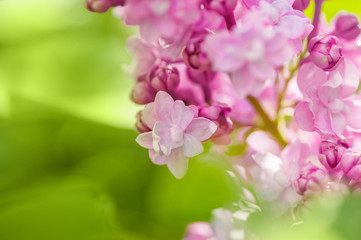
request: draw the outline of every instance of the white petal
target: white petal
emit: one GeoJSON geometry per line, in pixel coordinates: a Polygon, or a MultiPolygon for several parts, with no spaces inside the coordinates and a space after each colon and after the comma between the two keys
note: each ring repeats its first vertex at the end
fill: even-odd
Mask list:
{"type": "Polygon", "coordinates": [[[155,103],[155,107],[157,118],[157,120],[159,120],[164,122],[171,123],[171,115],[173,111],[173,107],[174,101],[172,97],[167,93],[163,91],[159,91],[156,95],[154,103],[155,103]]]}
{"type": "Polygon", "coordinates": [[[204,141],[210,138],[217,129],[217,125],[213,122],[205,118],[201,118],[203,117],[199,118],[195,118],[189,125],[185,131],[185,133],[186,133],[191,135],[200,141],[204,141]]]}
{"type": "Polygon", "coordinates": [[[178,101],[175,101],[172,114],[172,122],[180,127],[184,130],[190,124],[192,120],[194,115],[192,110],[188,107],[181,101],[177,100],[178,101]]]}
{"type": "Polygon", "coordinates": [[[148,149],[152,149],[153,147],[153,140],[152,133],[150,130],[149,132],[143,133],[137,136],[139,137],[136,138],[136,142],[141,146],[148,149]]]}
{"type": "Polygon", "coordinates": [[[177,148],[179,149],[174,149],[170,155],[166,157],[166,163],[169,169],[174,176],[179,179],[180,178],[182,178],[185,174],[188,168],[188,160],[190,159],[183,155],[181,148],[177,148]]]}
{"type": "Polygon", "coordinates": [[[149,150],[149,156],[152,162],[157,165],[165,165],[166,163],[166,156],[160,154],[155,152],[154,150],[149,150]]]}
{"type": "Polygon", "coordinates": [[[187,134],[184,134],[184,142],[183,144],[182,151],[185,156],[190,158],[195,156],[203,152],[203,147],[200,141],[196,138],[191,135],[187,134]]]}

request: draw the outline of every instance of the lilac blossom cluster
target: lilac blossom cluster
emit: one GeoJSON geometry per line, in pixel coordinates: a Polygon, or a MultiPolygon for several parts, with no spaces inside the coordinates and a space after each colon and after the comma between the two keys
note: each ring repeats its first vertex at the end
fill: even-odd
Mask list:
{"type": "Polygon", "coordinates": [[[361,98],[358,93],[361,73],[361,30],[358,18],[351,13],[341,12],[329,23],[324,20],[321,9],[328,1],[316,0],[313,21],[302,12],[311,4],[309,0],[87,0],[86,5],[90,11],[105,12],[114,6],[116,14],[121,17],[126,25],[138,26],[140,36],[128,38],[127,50],[135,58],[133,75],[136,80],[130,98],[137,104],[146,106],[137,114],[136,129],[140,133],[136,140],[139,145],[149,150],[149,157],[154,164],[167,166],[175,178],[181,178],[186,174],[189,159],[203,153],[203,143],[207,141],[213,142],[211,153],[224,155],[230,158],[234,166],[233,176],[242,184],[252,187],[252,191],[244,190],[243,199],[237,205],[237,210],[218,209],[214,211],[214,219],[211,224],[202,222],[190,224],[184,240],[197,240],[251,239],[252,234],[246,231],[244,224],[249,214],[261,210],[275,216],[287,214],[313,196],[331,192],[351,193],[361,190],[361,98]]]}

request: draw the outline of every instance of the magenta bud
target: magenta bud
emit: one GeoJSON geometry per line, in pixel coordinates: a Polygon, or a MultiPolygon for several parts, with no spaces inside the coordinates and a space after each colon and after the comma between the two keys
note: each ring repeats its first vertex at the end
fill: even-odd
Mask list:
{"type": "Polygon", "coordinates": [[[136,116],[137,120],[135,125],[136,129],[139,133],[142,133],[147,132],[152,130],[143,122],[142,117],[143,119],[142,112],[143,111],[139,111],[136,116]]]}
{"type": "Polygon", "coordinates": [[[338,43],[338,38],[334,36],[330,36],[322,37],[318,36],[311,39],[308,46],[308,50],[310,54],[309,58],[315,65],[326,71],[331,71],[337,68],[338,65],[343,61],[342,50],[341,46],[338,43]]]}
{"type": "Polygon", "coordinates": [[[148,82],[144,81],[141,81],[137,83],[133,89],[131,95],[131,100],[137,104],[144,105],[142,104],[147,104],[154,101],[155,96],[155,92],[148,82]]]}
{"type": "Polygon", "coordinates": [[[108,11],[111,6],[111,4],[110,0],[88,0],[86,3],[86,8],[90,11],[100,13],[104,13],[108,11]]]}
{"type": "Polygon", "coordinates": [[[202,117],[204,117],[211,120],[215,120],[218,119],[222,111],[222,108],[219,106],[206,106],[201,108],[199,114],[202,117]]]}
{"type": "Polygon", "coordinates": [[[361,31],[360,25],[357,16],[356,16],[352,14],[342,14],[337,17],[335,25],[335,30],[333,34],[340,38],[341,38],[348,40],[354,40],[360,35],[361,31]]]}
{"type": "Polygon", "coordinates": [[[126,0],[87,0],[86,3],[86,8],[90,11],[100,13],[104,13],[108,11],[111,7],[119,6],[123,6],[126,4],[126,0]]]}
{"type": "Polygon", "coordinates": [[[346,150],[343,155],[341,161],[341,167],[345,175],[349,178],[355,180],[361,180],[361,153],[358,151],[354,149],[350,148],[351,149],[346,150]]]}
{"type": "Polygon", "coordinates": [[[152,87],[156,92],[159,91],[165,91],[170,93],[174,91],[177,87],[178,86],[180,81],[179,74],[178,70],[174,67],[170,66],[160,66],[153,70],[150,75],[149,78],[150,83],[152,87]]]}
{"type": "Polygon", "coordinates": [[[310,163],[307,163],[302,170],[300,175],[296,182],[296,190],[298,194],[303,195],[307,195],[313,192],[321,191],[327,186],[328,182],[328,176],[327,172],[317,167],[310,163]]]}
{"type": "Polygon", "coordinates": [[[234,10],[237,4],[237,0],[204,0],[203,3],[206,9],[212,10],[224,16],[227,16],[231,14],[234,10]]]}
{"type": "Polygon", "coordinates": [[[328,141],[324,141],[321,143],[319,159],[321,163],[325,166],[325,168],[330,170],[336,168],[339,164],[342,157],[343,153],[347,150],[348,146],[347,144],[341,141],[339,141],[336,143],[328,141]]]}
{"type": "Polygon", "coordinates": [[[293,9],[301,11],[304,11],[309,6],[310,2],[310,0],[295,0],[295,3],[294,1],[292,8],[293,6],[293,9]]]}

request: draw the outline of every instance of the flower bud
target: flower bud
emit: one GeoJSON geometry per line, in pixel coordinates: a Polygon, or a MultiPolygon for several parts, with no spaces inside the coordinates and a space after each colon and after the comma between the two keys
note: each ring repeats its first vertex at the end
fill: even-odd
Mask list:
{"type": "Polygon", "coordinates": [[[155,97],[155,92],[148,82],[144,81],[141,81],[137,83],[133,89],[131,95],[131,100],[137,104],[143,105],[148,103],[153,102],[153,101],[155,97]]]}
{"type": "Polygon", "coordinates": [[[348,146],[347,144],[341,141],[339,141],[336,143],[328,141],[323,141],[321,144],[320,151],[319,160],[323,165],[326,169],[331,170],[336,168],[339,164],[343,153],[347,150],[348,146]]]}
{"type": "Polygon", "coordinates": [[[343,154],[341,161],[341,167],[345,175],[346,176],[350,179],[355,180],[361,180],[361,153],[358,151],[354,149],[350,148],[343,154]]]}
{"type": "Polygon", "coordinates": [[[295,3],[294,1],[292,8],[293,6],[293,9],[301,11],[303,11],[309,6],[310,2],[310,0],[295,0],[295,3]]]}
{"type": "Polygon", "coordinates": [[[332,71],[343,61],[342,50],[341,46],[338,45],[338,38],[334,36],[330,36],[322,37],[318,36],[311,39],[308,46],[308,50],[310,53],[310,60],[317,66],[326,71],[332,71]]]}
{"type": "Polygon", "coordinates": [[[153,130],[149,128],[143,121],[142,111],[139,111],[136,116],[137,120],[135,125],[136,129],[139,133],[142,133],[147,132],[153,130]]]}
{"type": "Polygon", "coordinates": [[[328,176],[327,172],[315,166],[311,163],[307,163],[302,169],[300,177],[297,179],[296,190],[300,195],[308,195],[314,192],[321,191],[327,186],[329,177],[328,176]]]}
{"type": "Polygon", "coordinates": [[[215,105],[211,106],[204,106],[199,108],[199,117],[203,117],[208,119],[211,120],[216,123],[218,127],[216,132],[212,135],[212,139],[216,144],[221,145],[227,145],[231,143],[231,139],[229,137],[230,132],[232,131],[233,123],[230,119],[229,116],[230,111],[231,113],[231,108],[227,106],[224,106],[215,105]]]}
{"type": "Polygon", "coordinates": [[[203,2],[206,9],[212,10],[224,16],[226,16],[233,12],[237,4],[237,0],[204,0],[203,2]]]}
{"type": "Polygon", "coordinates": [[[196,223],[189,224],[187,227],[187,229],[185,237],[184,236],[183,240],[209,240],[212,238],[213,240],[213,231],[210,224],[206,222],[194,222],[196,223]]]}
{"type": "Polygon", "coordinates": [[[86,3],[86,8],[90,11],[100,13],[104,13],[108,11],[111,7],[118,6],[124,6],[126,2],[126,0],[87,0],[86,3]]]}
{"type": "Polygon", "coordinates": [[[351,14],[342,14],[337,17],[335,25],[335,30],[333,34],[340,38],[342,38],[348,40],[354,40],[360,35],[361,31],[358,18],[355,15],[351,14]]]}
{"type": "Polygon", "coordinates": [[[184,61],[187,66],[193,69],[198,70],[201,72],[205,70],[210,68],[211,64],[211,63],[207,55],[202,50],[202,42],[203,44],[205,37],[211,32],[207,31],[197,31],[199,32],[194,32],[191,38],[187,44],[182,54],[183,54],[184,61]]]}
{"type": "Polygon", "coordinates": [[[169,93],[173,92],[177,87],[178,86],[180,81],[179,74],[177,68],[170,66],[158,66],[150,73],[149,80],[151,86],[156,92],[161,91],[165,91],[169,93]]]}

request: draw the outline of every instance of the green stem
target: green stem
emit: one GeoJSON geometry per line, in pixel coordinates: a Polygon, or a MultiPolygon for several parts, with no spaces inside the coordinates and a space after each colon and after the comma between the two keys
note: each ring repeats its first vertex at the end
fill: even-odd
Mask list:
{"type": "Polygon", "coordinates": [[[264,125],[264,129],[267,131],[284,147],[287,145],[287,142],[280,133],[278,129],[278,127],[276,123],[270,119],[270,118],[256,98],[252,96],[248,96],[247,99],[253,107],[257,112],[263,121],[264,125]]]}
{"type": "Polygon", "coordinates": [[[304,58],[307,53],[307,40],[306,43],[305,47],[298,58],[297,59],[296,63],[291,67],[289,77],[285,80],[285,84],[280,94],[279,94],[277,106],[276,115],[276,123],[278,122],[279,118],[279,111],[281,110],[282,106],[282,102],[284,98],[289,84],[291,80],[295,75],[297,71],[299,68],[301,60],[304,58]]]}

